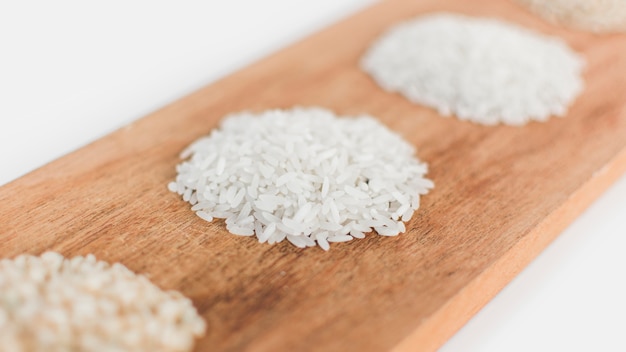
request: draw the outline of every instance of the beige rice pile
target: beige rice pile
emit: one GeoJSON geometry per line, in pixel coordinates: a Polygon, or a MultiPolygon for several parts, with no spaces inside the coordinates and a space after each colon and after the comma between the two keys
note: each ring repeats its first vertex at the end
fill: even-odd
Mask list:
{"type": "Polygon", "coordinates": [[[6,351],[187,351],[192,349],[196,338],[204,334],[206,324],[197,313],[191,301],[175,291],[164,292],[143,276],[137,275],[119,263],[111,265],[102,261],[97,261],[93,254],[66,259],[58,253],[48,252],[41,256],[21,255],[14,259],[0,259],[0,349],[6,351]]]}
{"type": "Polygon", "coordinates": [[[626,0],[519,0],[518,1],[529,7],[538,14],[553,22],[581,29],[599,33],[606,32],[626,32],[626,0]]]}

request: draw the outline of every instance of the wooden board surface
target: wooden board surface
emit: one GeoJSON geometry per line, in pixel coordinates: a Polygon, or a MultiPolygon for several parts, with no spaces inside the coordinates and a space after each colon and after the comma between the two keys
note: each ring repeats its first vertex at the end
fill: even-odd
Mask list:
{"type": "Polygon", "coordinates": [[[55,249],[66,256],[93,253],[100,259],[121,262],[136,272],[145,273],[162,288],[179,290],[191,298],[208,323],[208,333],[198,344],[198,350],[298,351],[303,350],[433,350],[444,342],[537,254],[598,195],[626,169],[626,36],[614,35],[598,36],[551,26],[510,1],[429,0],[418,1],[388,0],[158,111],[114,133],[0,188],[0,258],[55,249]],[[179,152],[193,140],[208,133],[226,113],[243,110],[259,110],[298,105],[328,107],[341,114],[370,113],[418,147],[420,158],[430,164],[430,176],[436,183],[436,189],[422,199],[422,208],[407,225],[408,233],[392,238],[369,236],[364,240],[335,244],[328,253],[316,248],[301,250],[285,243],[272,246],[259,244],[253,239],[228,235],[223,222],[206,223],[195,216],[178,196],[167,191],[166,184],[174,178],[179,152]],[[393,23],[425,12],[449,11],[500,18],[561,37],[587,58],[586,89],[566,118],[521,127],[486,127],[438,116],[433,110],[411,104],[398,95],[384,93],[357,66],[358,59],[372,40],[393,23]]]}

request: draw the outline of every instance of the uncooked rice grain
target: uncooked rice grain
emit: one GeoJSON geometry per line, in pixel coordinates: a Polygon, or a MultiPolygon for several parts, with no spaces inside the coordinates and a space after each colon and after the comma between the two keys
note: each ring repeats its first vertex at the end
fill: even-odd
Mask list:
{"type": "Polygon", "coordinates": [[[552,115],[565,116],[569,106],[582,90],[583,82],[580,75],[585,62],[560,39],[539,34],[499,20],[474,18],[446,13],[423,16],[395,26],[374,43],[361,60],[361,68],[370,74],[381,87],[388,91],[401,93],[412,102],[432,107],[445,116],[454,114],[460,119],[487,125],[502,123],[512,125],[522,125],[532,120],[545,121],[552,115]]]}
{"type": "Polygon", "coordinates": [[[13,259],[0,259],[0,350],[7,351],[188,351],[193,348],[195,338],[204,334],[205,324],[189,299],[174,291],[163,292],[145,277],[137,275],[118,262],[112,265],[98,260],[92,254],[66,259],[56,252],[47,252],[40,256],[21,255],[13,259]]]}
{"type": "Polygon", "coordinates": [[[599,33],[610,32],[626,32],[626,0],[520,0],[516,0],[531,8],[534,12],[555,23],[563,24],[580,29],[599,33]]]}
{"type": "Polygon", "coordinates": [[[257,114],[244,112],[227,116],[211,134],[198,140],[181,153],[181,157],[187,160],[178,165],[176,180],[167,187],[182,196],[191,191],[188,202],[199,217],[207,221],[217,218],[224,218],[228,231],[239,236],[255,236],[259,242],[276,243],[285,240],[300,248],[318,245],[325,250],[329,250],[329,242],[344,242],[363,237],[365,233],[375,230],[381,235],[394,236],[406,230],[403,221],[408,221],[420,205],[420,197],[433,187],[432,181],[426,179],[427,165],[416,158],[414,148],[371,116],[339,117],[327,110],[316,108],[297,108],[289,110],[272,110],[257,114]]]}

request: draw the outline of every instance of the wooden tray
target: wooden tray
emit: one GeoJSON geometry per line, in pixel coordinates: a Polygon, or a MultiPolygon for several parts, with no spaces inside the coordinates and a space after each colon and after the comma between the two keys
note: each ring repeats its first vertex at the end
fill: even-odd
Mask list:
{"type": "Polygon", "coordinates": [[[208,335],[198,342],[198,350],[300,351],[305,350],[431,350],[437,348],[491,298],[595,198],[626,169],[626,36],[610,35],[601,36],[555,28],[511,2],[491,0],[472,1],[450,0],[401,1],[384,1],[328,29],[189,96],[0,188],[0,257],[55,250],[67,256],[94,253],[99,259],[122,262],[136,272],[144,273],[164,289],[178,289],[191,298],[208,323],[208,335]],[[391,239],[379,236],[334,245],[328,253],[316,248],[301,250],[285,243],[272,246],[258,243],[253,239],[228,235],[223,222],[206,223],[189,211],[189,205],[167,190],[167,183],[174,178],[179,152],[192,141],[210,131],[225,114],[241,110],[259,110],[296,105],[328,107],[341,114],[371,113],[418,147],[420,158],[429,162],[436,189],[422,199],[422,208],[407,225],[408,233],[391,239]],[[438,116],[433,110],[408,103],[403,97],[382,91],[356,65],[367,46],[388,26],[424,12],[447,11],[500,18],[561,37],[587,58],[586,89],[567,117],[521,127],[486,127],[438,116]]]}

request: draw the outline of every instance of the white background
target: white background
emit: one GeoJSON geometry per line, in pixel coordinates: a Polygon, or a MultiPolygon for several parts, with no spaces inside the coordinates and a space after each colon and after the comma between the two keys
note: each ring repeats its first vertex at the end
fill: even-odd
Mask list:
{"type": "MultiPolygon", "coordinates": [[[[0,181],[1,185],[90,142],[130,122],[315,31],[367,5],[371,0],[327,0],[307,1],[281,0],[181,1],[0,1],[0,181]]],[[[622,253],[626,247],[626,177],[623,177],[555,242],[447,344],[441,350],[450,351],[626,351],[626,274],[626,256],[622,253]]]]}

